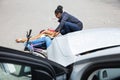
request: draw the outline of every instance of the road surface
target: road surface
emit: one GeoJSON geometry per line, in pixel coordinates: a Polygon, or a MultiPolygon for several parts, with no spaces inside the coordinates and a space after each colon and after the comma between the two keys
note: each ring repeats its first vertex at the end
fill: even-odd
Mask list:
{"type": "Polygon", "coordinates": [[[23,44],[17,44],[15,41],[15,39],[21,37],[25,37],[26,32],[28,29],[32,29],[33,31],[33,35],[37,34],[40,30],[44,29],[51,28],[53,29],[57,27],[58,23],[57,20],[54,15],[54,11],[58,5],[62,5],[64,7],[64,11],[66,11],[80,19],[82,21],[84,25],[84,29],[90,28],[101,27],[120,27],[120,0],[0,0],[0,46],[3,46],[20,50],[23,50],[23,44]]]}

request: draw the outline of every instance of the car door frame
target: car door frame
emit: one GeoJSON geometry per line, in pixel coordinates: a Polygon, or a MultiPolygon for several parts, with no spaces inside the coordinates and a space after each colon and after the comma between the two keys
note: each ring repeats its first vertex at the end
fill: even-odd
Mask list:
{"type": "MultiPolygon", "coordinates": [[[[37,76],[38,72],[39,74],[40,70],[48,72],[52,78],[56,79],[56,77],[63,74],[67,74],[68,70],[64,67],[63,66],[56,63],[47,59],[41,57],[35,56],[31,54],[25,52],[12,49],[3,47],[0,46],[0,62],[11,63],[18,64],[18,63],[22,65],[30,66],[32,69],[32,73],[33,73],[32,76],[32,80],[38,80],[33,78],[37,77],[36,76],[38,77],[40,76],[37,76]],[[35,74],[37,74],[35,75],[33,75],[35,74]]],[[[39,78],[37,79],[39,80],[39,78]]]]}
{"type": "Polygon", "coordinates": [[[99,69],[110,68],[120,68],[120,54],[111,54],[113,55],[108,55],[94,58],[90,59],[92,60],[88,59],[91,61],[93,61],[88,67],[87,65],[87,67],[82,74],[81,79],[82,80],[88,80],[88,77],[95,71],[99,69]],[[97,61],[94,61],[95,59],[97,61]]]}

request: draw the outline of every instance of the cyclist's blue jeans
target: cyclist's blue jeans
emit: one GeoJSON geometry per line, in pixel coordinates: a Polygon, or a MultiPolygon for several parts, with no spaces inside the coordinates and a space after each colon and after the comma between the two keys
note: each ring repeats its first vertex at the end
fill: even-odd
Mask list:
{"type": "Polygon", "coordinates": [[[29,46],[27,46],[29,50],[32,49],[34,48],[31,46],[31,45],[36,46],[34,45],[41,47],[43,46],[43,43],[45,43],[47,48],[49,47],[52,41],[50,37],[46,36],[44,37],[42,37],[35,40],[29,41],[30,44],[27,45],[29,46]]]}
{"type": "Polygon", "coordinates": [[[82,30],[82,26],[83,28],[82,24],[81,26],[78,26],[77,24],[69,22],[65,22],[64,26],[63,27],[60,32],[63,36],[64,35],[71,32],[82,30]]]}

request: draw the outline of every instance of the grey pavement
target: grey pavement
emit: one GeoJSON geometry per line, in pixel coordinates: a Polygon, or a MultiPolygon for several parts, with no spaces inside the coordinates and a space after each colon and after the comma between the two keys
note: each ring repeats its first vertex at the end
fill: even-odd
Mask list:
{"type": "Polygon", "coordinates": [[[84,29],[90,28],[101,27],[120,27],[120,0],[0,0],[0,46],[3,46],[20,50],[23,50],[24,47],[23,44],[17,44],[15,41],[16,38],[25,37],[26,33],[27,30],[32,29],[33,31],[33,35],[37,34],[40,30],[50,28],[54,29],[56,28],[58,24],[57,20],[54,15],[54,10],[56,9],[57,5],[61,5],[64,7],[64,11],[66,11],[80,19],[83,23],[84,25],[84,29]]]}

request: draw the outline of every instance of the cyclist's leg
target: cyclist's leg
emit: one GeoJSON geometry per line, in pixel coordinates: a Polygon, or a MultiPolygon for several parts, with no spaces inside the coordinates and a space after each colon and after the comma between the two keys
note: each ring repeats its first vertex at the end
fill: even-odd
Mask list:
{"type": "Polygon", "coordinates": [[[46,43],[47,49],[49,47],[52,41],[50,37],[47,36],[44,38],[46,43]]]}
{"type": "Polygon", "coordinates": [[[39,38],[35,40],[34,40],[28,42],[28,46],[27,46],[29,50],[34,50],[32,49],[36,46],[42,47],[42,43],[46,41],[45,40],[44,37],[40,37],[42,38],[39,38]]]}
{"type": "MultiPolygon", "coordinates": [[[[46,46],[49,47],[52,41],[50,37],[46,36],[44,37],[42,37],[38,39],[31,41],[29,41],[29,45],[31,45],[34,47],[37,46],[44,47],[43,44],[46,43],[46,46]]],[[[27,46],[29,47],[31,46],[27,46]]]]}
{"type": "Polygon", "coordinates": [[[30,43],[34,45],[35,44],[42,43],[40,42],[45,42],[45,38],[44,40],[45,37],[41,37],[35,40],[29,41],[30,43]]]}

